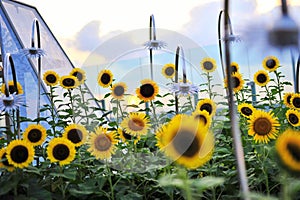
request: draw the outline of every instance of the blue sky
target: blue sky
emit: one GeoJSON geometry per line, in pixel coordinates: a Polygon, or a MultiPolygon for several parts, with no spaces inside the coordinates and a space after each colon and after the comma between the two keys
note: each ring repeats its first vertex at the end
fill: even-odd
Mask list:
{"type": "MultiPolygon", "coordinates": [[[[195,69],[202,58],[207,56],[215,58],[219,64],[217,28],[218,15],[223,5],[223,0],[208,0],[196,1],[192,0],[182,1],[160,0],[147,1],[134,0],[122,1],[115,0],[109,1],[89,0],[83,4],[62,0],[43,1],[33,0],[23,0],[21,1],[36,7],[59,41],[76,67],[82,67],[86,69],[90,66],[97,66],[98,71],[119,56],[125,54],[122,59],[129,59],[126,65],[132,65],[128,73],[139,67],[134,62],[129,60],[139,55],[127,53],[138,48],[142,48],[142,43],[148,39],[149,16],[154,13],[157,30],[157,38],[168,41],[167,51],[175,51],[176,45],[181,44],[187,51],[187,56],[191,49],[197,48],[198,55],[188,56],[195,69]]],[[[268,26],[280,15],[279,11],[276,7],[280,1],[274,0],[232,0],[230,4],[230,15],[235,33],[239,34],[245,30],[249,24],[261,22],[268,26]]],[[[277,55],[286,68],[282,68],[289,78],[291,78],[290,56],[285,53],[257,44],[258,48],[250,48],[244,41],[233,45],[232,60],[238,62],[241,66],[242,72],[246,78],[251,78],[254,72],[261,68],[261,62],[264,57],[270,55],[277,55]]],[[[296,15],[300,0],[289,0],[291,15],[296,16],[296,20],[300,22],[296,15]]],[[[128,76],[124,74],[127,69],[122,68],[122,61],[113,63],[118,69],[117,76],[119,80],[128,76]]],[[[161,66],[168,61],[172,62],[173,58],[157,59],[156,64],[161,66]]],[[[140,66],[148,62],[147,58],[148,54],[143,51],[140,66]]],[[[138,73],[145,72],[143,67],[138,73]]],[[[217,73],[221,76],[220,67],[217,73]]]]}

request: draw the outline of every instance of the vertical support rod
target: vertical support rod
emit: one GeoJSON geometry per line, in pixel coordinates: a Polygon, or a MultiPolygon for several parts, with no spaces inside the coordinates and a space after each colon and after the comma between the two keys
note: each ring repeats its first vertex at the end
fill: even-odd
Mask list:
{"type": "MultiPolygon", "coordinates": [[[[225,57],[226,71],[228,83],[228,96],[229,106],[231,125],[231,130],[233,138],[235,152],[235,156],[237,160],[237,166],[240,183],[242,192],[242,197],[247,200],[249,199],[249,193],[248,182],[247,178],[246,171],[243,148],[241,140],[241,135],[239,127],[239,122],[237,116],[236,110],[237,110],[234,100],[233,91],[233,85],[231,76],[232,72],[232,70],[230,66],[231,61],[230,54],[230,41],[228,40],[229,32],[229,22],[227,17],[226,16],[224,20],[225,42],[225,57]]],[[[224,7],[224,12],[228,14],[229,12],[229,0],[225,0],[224,7]]]]}

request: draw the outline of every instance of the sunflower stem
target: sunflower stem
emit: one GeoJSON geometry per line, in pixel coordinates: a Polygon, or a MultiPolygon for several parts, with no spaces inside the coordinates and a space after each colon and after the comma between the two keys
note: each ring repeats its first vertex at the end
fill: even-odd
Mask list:
{"type": "Polygon", "coordinates": [[[268,98],[270,106],[272,105],[272,95],[269,90],[267,86],[262,86],[265,88],[268,98]]]}
{"type": "Polygon", "coordinates": [[[211,81],[209,72],[206,73],[207,77],[208,89],[209,98],[212,99],[212,94],[211,81]]]}
{"type": "Polygon", "coordinates": [[[73,123],[77,123],[75,121],[74,108],[74,104],[71,91],[72,90],[68,89],[69,98],[70,98],[71,111],[70,116],[71,114],[71,118],[73,122],[73,123]]]}
{"type": "Polygon", "coordinates": [[[279,97],[280,103],[282,101],[281,88],[282,87],[281,84],[280,79],[280,75],[277,71],[276,69],[274,72],[276,76],[277,83],[277,87],[279,95],[279,97]]]}
{"type": "Polygon", "coordinates": [[[111,194],[110,195],[110,199],[114,200],[114,188],[112,183],[111,170],[108,164],[107,158],[105,161],[108,174],[108,179],[110,187],[111,194]]]}
{"type": "Polygon", "coordinates": [[[50,87],[50,99],[51,105],[50,109],[51,113],[52,123],[51,127],[53,132],[53,136],[56,137],[56,133],[55,126],[56,122],[55,124],[55,114],[54,110],[55,112],[54,107],[55,107],[54,102],[54,89],[51,85],[50,87]]]}
{"type": "Polygon", "coordinates": [[[156,129],[158,125],[158,120],[155,109],[153,102],[154,101],[150,101],[152,109],[153,114],[155,121],[154,131],[156,131],[156,129]]]}
{"type": "Polygon", "coordinates": [[[117,106],[119,107],[122,119],[124,118],[124,114],[120,103],[120,100],[117,100],[117,106]]]}
{"type": "MultiPolygon", "coordinates": [[[[79,88],[82,100],[82,103],[85,105],[89,104],[87,103],[89,102],[85,102],[84,93],[83,88],[82,90],[82,85],[80,85],[79,88]]],[[[84,110],[86,119],[86,123],[89,124],[89,119],[88,115],[87,110],[89,107],[85,107],[84,110]]]]}

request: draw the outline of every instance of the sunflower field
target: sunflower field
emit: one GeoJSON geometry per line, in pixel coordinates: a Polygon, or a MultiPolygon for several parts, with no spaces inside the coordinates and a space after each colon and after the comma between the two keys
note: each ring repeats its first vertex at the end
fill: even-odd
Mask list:
{"type": "MultiPolygon", "coordinates": [[[[166,63],[161,70],[162,75],[171,82],[168,85],[169,91],[161,90],[157,83],[150,79],[144,79],[136,87],[135,94],[127,94],[127,84],[114,79],[113,71],[106,69],[100,71],[97,78],[98,87],[106,88],[110,90],[102,99],[88,98],[88,90],[82,86],[86,80],[86,71],[76,67],[66,75],[60,75],[54,71],[46,71],[42,77],[49,90],[51,105],[43,105],[39,111],[41,115],[34,119],[18,116],[18,110],[22,103],[22,85],[9,82],[7,88],[4,83],[0,91],[4,94],[13,94],[13,101],[4,95],[1,99],[2,119],[8,116],[12,122],[10,127],[2,127],[3,136],[0,141],[0,199],[157,199],[238,199],[242,198],[230,124],[230,112],[226,98],[227,81],[225,76],[224,84],[212,84],[217,65],[214,58],[206,57],[199,62],[199,67],[206,82],[200,85],[195,85],[184,78],[176,82],[176,69],[174,63],[166,63]],[[110,109],[103,109],[103,101],[112,105],[110,109]],[[27,124],[27,129],[20,130],[20,124],[27,124]],[[201,94],[201,98],[196,98],[195,94],[201,94]],[[224,94],[219,94],[220,87],[224,94]]],[[[298,178],[300,170],[300,94],[288,91],[292,85],[281,71],[280,60],[274,56],[268,56],[262,62],[260,70],[255,73],[252,80],[243,79],[238,62],[231,62],[233,88],[243,149],[250,199],[300,199],[300,182],[298,178]],[[253,93],[248,82],[252,82],[258,91],[257,95],[253,93]],[[254,94],[259,101],[253,101],[254,94]]]]}

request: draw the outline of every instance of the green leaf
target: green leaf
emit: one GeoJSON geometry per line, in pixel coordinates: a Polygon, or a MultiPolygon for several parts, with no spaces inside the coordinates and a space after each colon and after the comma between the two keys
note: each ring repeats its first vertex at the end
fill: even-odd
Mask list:
{"type": "Polygon", "coordinates": [[[77,171],[72,169],[73,168],[66,170],[63,172],[62,173],[58,172],[52,172],[48,175],[56,177],[61,177],[72,180],[76,180],[76,177],[77,171]]]}

